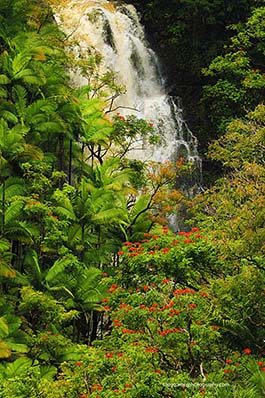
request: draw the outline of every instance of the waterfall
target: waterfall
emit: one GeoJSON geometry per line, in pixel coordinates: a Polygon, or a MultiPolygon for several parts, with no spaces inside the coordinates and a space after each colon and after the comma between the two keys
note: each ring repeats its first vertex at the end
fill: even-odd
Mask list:
{"type": "MultiPolygon", "coordinates": [[[[125,87],[124,93],[115,99],[114,109],[118,109],[123,116],[130,114],[146,119],[153,124],[157,133],[161,139],[159,145],[134,151],[132,156],[135,158],[162,162],[166,160],[174,161],[181,157],[194,164],[200,170],[200,159],[197,149],[197,140],[183,119],[181,107],[171,97],[166,94],[159,68],[159,64],[155,54],[149,46],[146,40],[144,30],[140,22],[138,14],[133,6],[114,1],[100,0],[64,0],[55,10],[56,19],[66,33],[78,43],[78,51],[89,55],[93,51],[103,57],[100,74],[110,70],[115,73],[118,83],[125,87]]],[[[75,83],[80,86],[89,83],[85,77],[75,71],[75,83]]]]}

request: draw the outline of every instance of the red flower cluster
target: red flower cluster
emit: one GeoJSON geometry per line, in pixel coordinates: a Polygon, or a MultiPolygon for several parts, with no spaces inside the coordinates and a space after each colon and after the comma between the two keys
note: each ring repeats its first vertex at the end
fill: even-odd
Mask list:
{"type": "Polygon", "coordinates": [[[121,303],[119,306],[120,309],[125,309],[126,313],[128,310],[133,310],[133,307],[128,305],[125,303],[121,303]]]}
{"type": "Polygon", "coordinates": [[[169,310],[167,309],[172,308],[175,303],[173,302],[175,301],[170,300],[168,304],[164,305],[162,306],[164,307],[159,308],[162,310],[160,311],[169,310]]]}
{"type": "Polygon", "coordinates": [[[226,374],[231,373],[233,373],[233,370],[231,369],[225,369],[222,371],[226,374]]]}
{"type": "Polygon", "coordinates": [[[169,230],[167,226],[164,226],[163,229],[163,233],[166,234],[170,231],[169,230]]]}
{"type": "Polygon", "coordinates": [[[176,333],[185,333],[186,331],[185,329],[179,328],[174,328],[172,329],[167,329],[163,331],[161,331],[158,333],[162,336],[165,336],[169,334],[176,333]]]}
{"type": "Polygon", "coordinates": [[[251,354],[251,352],[252,352],[250,348],[246,348],[242,351],[247,355],[251,354]]]}
{"type": "Polygon", "coordinates": [[[178,244],[181,242],[178,240],[174,240],[169,244],[174,245],[178,244]]]}
{"type": "Polygon", "coordinates": [[[155,353],[159,351],[157,348],[153,347],[149,347],[145,349],[145,352],[148,353],[155,353]]]}
{"type": "Polygon", "coordinates": [[[177,233],[179,234],[177,235],[183,236],[188,238],[189,237],[194,233],[190,232],[187,232],[181,231],[177,233]]]}
{"type": "Polygon", "coordinates": [[[144,334],[144,332],[145,331],[141,330],[136,331],[138,330],[127,329],[123,328],[125,329],[122,329],[122,333],[127,334],[136,334],[141,333],[139,334],[144,334]]]}
{"type": "Polygon", "coordinates": [[[185,289],[177,289],[172,293],[175,295],[191,294],[197,294],[197,292],[196,291],[192,289],[187,288],[185,289]]]}
{"type": "Polygon", "coordinates": [[[169,315],[170,316],[178,315],[182,312],[179,310],[175,310],[171,309],[169,315]]]}
{"type": "Polygon", "coordinates": [[[99,384],[95,384],[92,386],[92,390],[95,391],[100,391],[104,388],[99,384]]]}
{"type": "Polygon", "coordinates": [[[113,358],[113,354],[111,353],[107,353],[105,354],[106,358],[113,358]]]}
{"type": "Polygon", "coordinates": [[[115,290],[119,287],[118,286],[117,284],[112,284],[110,288],[108,289],[108,293],[113,293],[115,291],[117,291],[115,290]]]}
{"type": "Polygon", "coordinates": [[[117,319],[114,319],[113,321],[114,325],[114,327],[119,327],[124,325],[117,319]]]}
{"type": "Polygon", "coordinates": [[[102,298],[101,302],[104,303],[109,301],[109,298],[107,297],[103,299],[102,298]]]}
{"type": "Polygon", "coordinates": [[[194,243],[194,240],[190,239],[185,239],[184,242],[184,244],[194,243]]]}
{"type": "MultiPolygon", "coordinates": [[[[54,219],[58,219],[59,217],[52,214],[53,213],[50,213],[46,214],[50,217],[53,217],[54,219]]],[[[35,203],[31,203],[34,204],[39,203],[37,202],[33,202],[35,203]]]]}
{"type": "Polygon", "coordinates": [[[158,309],[158,304],[154,304],[150,307],[145,309],[148,309],[149,312],[156,312],[158,309]]]}
{"type": "Polygon", "coordinates": [[[212,330],[218,330],[219,328],[219,326],[215,325],[213,325],[211,326],[212,330]]]}

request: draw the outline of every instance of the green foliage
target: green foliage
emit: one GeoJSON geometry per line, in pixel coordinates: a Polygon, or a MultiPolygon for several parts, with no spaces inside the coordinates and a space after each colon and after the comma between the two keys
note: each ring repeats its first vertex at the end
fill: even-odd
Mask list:
{"type": "MultiPolygon", "coordinates": [[[[222,162],[229,172],[210,190],[192,202],[205,232],[196,228],[174,234],[166,227],[168,214],[177,214],[184,201],[183,194],[173,188],[182,171],[189,173],[190,165],[166,162],[161,164],[132,161],[127,158],[131,149],[140,142],[150,145],[158,141],[151,123],[134,117],[117,114],[110,120],[114,98],[125,90],[115,82],[113,74],[98,75],[101,58],[95,51],[87,60],[79,47],[80,58],[73,60],[71,39],[64,36],[53,22],[51,10],[47,1],[0,1],[0,208],[0,358],[0,397],[29,398],[65,398],[162,397],[260,397],[264,395],[263,328],[264,324],[263,205],[264,177],[264,106],[260,105],[243,119],[233,120],[222,137],[210,146],[211,158],[222,162]],[[79,68],[91,85],[77,90],[70,87],[66,66],[71,69],[79,68]]],[[[264,86],[262,72],[256,70],[264,54],[264,7],[257,7],[248,21],[230,29],[236,32],[226,53],[216,58],[204,72],[207,79],[216,82],[206,87],[207,99],[216,113],[209,115],[219,128],[245,106],[252,107],[262,96],[264,86]]],[[[206,66],[211,53],[215,54],[220,46],[216,26],[235,22],[247,14],[252,2],[241,1],[223,9],[218,1],[186,1],[163,4],[154,0],[145,3],[148,18],[163,18],[165,40],[186,53],[178,52],[186,68],[198,74],[198,67],[206,66]],[[213,26],[212,34],[202,49],[201,44],[208,26],[213,26]],[[198,50],[207,55],[204,60],[195,59],[198,50]]],[[[60,5],[58,0],[48,3],[60,5]]]]}
{"type": "Polygon", "coordinates": [[[198,287],[198,284],[204,283],[213,277],[223,276],[223,269],[216,256],[212,242],[209,242],[207,237],[196,228],[189,232],[181,232],[176,235],[169,231],[166,226],[162,229],[153,229],[148,233],[142,234],[142,238],[137,242],[125,242],[123,248],[118,253],[120,260],[120,266],[121,278],[124,273],[127,274],[127,283],[136,286],[139,281],[149,284],[156,281],[157,275],[173,278],[176,283],[186,284],[198,287]]]}
{"type": "Polygon", "coordinates": [[[238,275],[221,280],[217,280],[212,284],[212,289],[217,305],[222,311],[216,316],[218,321],[223,327],[223,331],[224,337],[232,347],[244,348],[244,346],[252,347],[258,350],[263,344],[263,335],[261,326],[264,320],[265,310],[263,301],[264,273],[250,266],[244,266],[238,275]],[[243,347],[239,342],[243,341],[243,347]]]}
{"type": "Polygon", "coordinates": [[[210,154],[212,158],[221,161],[228,169],[228,174],[217,181],[215,185],[207,192],[195,199],[199,207],[195,206],[196,216],[217,240],[218,244],[218,249],[224,258],[231,262],[232,267],[230,271],[235,272],[235,268],[246,262],[261,267],[263,259],[264,239],[264,164],[263,156],[264,138],[264,105],[259,105],[254,111],[249,113],[246,118],[233,121],[228,127],[226,134],[210,146],[210,154]]]}
{"type": "MultiPolygon", "coordinates": [[[[210,97],[203,100],[208,93],[204,93],[204,85],[209,86],[209,90],[216,83],[216,79],[210,79],[202,74],[202,69],[207,68],[216,57],[222,57],[228,51],[225,47],[229,45],[229,40],[234,34],[232,27],[238,24],[240,28],[255,9],[264,6],[263,0],[242,0],[230,1],[208,0],[174,0],[163,2],[156,0],[143,1],[139,0],[125,1],[134,4],[140,12],[148,35],[149,40],[162,62],[162,69],[167,79],[167,89],[173,96],[182,97],[185,113],[185,117],[188,121],[191,130],[195,132],[199,142],[201,153],[205,152],[210,138],[216,137],[216,123],[221,128],[221,124],[225,120],[217,120],[221,116],[232,115],[226,107],[222,113],[223,103],[236,109],[237,105],[228,99],[233,94],[227,92],[225,81],[214,99],[210,97]],[[222,94],[221,89],[226,89],[226,96],[221,102],[222,94]]],[[[258,40],[257,46],[262,45],[262,41],[258,40]]],[[[257,69],[265,62],[260,61],[257,69]]],[[[229,82],[232,89],[233,78],[229,82]]],[[[252,34],[257,29],[253,27],[252,34]]],[[[238,47],[245,47],[241,43],[238,47]]]]}
{"type": "Polygon", "coordinates": [[[10,355],[18,355],[22,353],[26,353],[28,350],[26,343],[26,335],[21,331],[20,327],[22,322],[20,318],[14,314],[14,310],[11,305],[6,302],[5,299],[1,299],[0,304],[0,359],[12,357],[10,355]]]}
{"type": "Polygon", "coordinates": [[[262,68],[262,60],[264,56],[264,19],[265,7],[258,7],[253,10],[251,15],[245,23],[233,26],[233,30],[237,32],[231,39],[230,45],[226,49],[224,55],[216,57],[210,64],[209,67],[203,70],[204,75],[210,77],[210,83],[204,89],[204,100],[207,105],[209,116],[213,124],[213,128],[220,133],[224,132],[227,125],[233,117],[242,117],[246,110],[252,109],[259,104],[263,100],[265,87],[264,72],[262,68]]]}

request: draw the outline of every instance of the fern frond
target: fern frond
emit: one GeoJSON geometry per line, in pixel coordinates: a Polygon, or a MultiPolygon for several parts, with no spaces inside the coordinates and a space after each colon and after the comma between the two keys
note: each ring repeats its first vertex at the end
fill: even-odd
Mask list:
{"type": "Polygon", "coordinates": [[[35,126],[35,129],[40,132],[57,133],[59,133],[63,131],[63,128],[62,123],[55,121],[44,121],[37,126],[35,126]]]}
{"type": "Polygon", "coordinates": [[[19,72],[23,71],[28,65],[31,59],[31,55],[28,54],[28,52],[22,51],[16,55],[13,59],[12,61],[12,65],[13,73],[14,77],[18,78],[19,72]]]}
{"type": "MultiPolygon", "coordinates": [[[[27,188],[23,179],[18,177],[9,177],[6,179],[5,186],[5,196],[6,200],[10,199],[14,196],[19,196],[23,195],[27,192],[27,188]]],[[[2,193],[3,187],[1,184],[0,189],[0,195],[2,198],[3,191],[2,193]]]]}
{"type": "Polygon", "coordinates": [[[5,214],[5,223],[8,224],[15,220],[19,219],[23,206],[24,208],[24,203],[21,201],[15,201],[11,203],[10,204],[7,208],[5,214]]]}
{"type": "Polygon", "coordinates": [[[0,87],[0,98],[7,98],[8,94],[6,89],[2,87],[0,87]]]}
{"type": "Polygon", "coordinates": [[[16,115],[13,113],[7,110],[3,110],[2,112],[2,116],[6,121],[16,124],[14,123],[18,123],[18,119],[16,115]]]}
{"type": "Polygon", "coordinates": [[[42,151],[39,147],[29,144],[24,144],[23,149],[24,150],[20,152],[19,158],[25,160],[42,160],[44,156],[43,152],[42,151]]]}
{"type": "Polygon", "coordinates": [[[10,83],[10,80],[7,75],[1,74],[0,75],[0,83],[1,85],[5,85],[10,83]]]}
{"type": "Polygon", "coordinates": [[[49,269],[45,279],[48,284],[50,283],[57,278],[57,276],[63,272],[69,266],[73,265],[76,259],[75,260],[74,256],[69,255],[55,261],[55,262],[51,268],[49,269]]]}

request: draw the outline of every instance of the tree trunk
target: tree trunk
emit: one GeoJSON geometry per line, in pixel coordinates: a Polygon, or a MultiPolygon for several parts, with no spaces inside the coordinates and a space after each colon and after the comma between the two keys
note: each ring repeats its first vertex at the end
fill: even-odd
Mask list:
{"type": "Polygon", "coordinates": [[[69,150],[69,161],[68,178],[68,182],[70,186],[72,182],[72,164],[73,148],[73,141],[74,140],[70,139],[69,150]]]}
{"type": "MultiPolygon", "coordinates": [[[[60,134],[58,140],[59,145],[58,152],[58,167],[59,171],[64,171],[63,168],[64,164],[63,160],[64,154],[64,135],[62,134],[60,134]]],[[[61,177],[59,181],[59,188],[62,189],[63,185],[63,177],[61,177]]]]}
{"type": "Polygon", "coordinates": [[[5,177],[3,177],[1,178],[2,182],[2,209],[1,222],[2,220],[1,232],[2,236],[4,236],[5,230],[5,195],[6,181],[5,177]]]}

